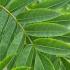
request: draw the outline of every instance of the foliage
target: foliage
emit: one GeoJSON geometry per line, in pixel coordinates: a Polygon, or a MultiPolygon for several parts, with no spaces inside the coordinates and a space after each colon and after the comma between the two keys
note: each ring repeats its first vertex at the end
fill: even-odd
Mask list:
{"type": "Polygon", "coordinates": [[[70,70],[70,0],[0,0],[0,70],[70,70]]]}

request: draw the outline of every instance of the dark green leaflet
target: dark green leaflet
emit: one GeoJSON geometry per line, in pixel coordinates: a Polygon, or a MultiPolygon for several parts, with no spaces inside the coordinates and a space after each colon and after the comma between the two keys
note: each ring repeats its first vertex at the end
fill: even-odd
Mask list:
{"type": "Polygon", "coordinates": [[[70,0],[61,0],[63,1],[59,0],[40,0],[42,1],[32,3],[32,7],[31,5],[28,7],[33,8],[48,8],[55,9],[65,6],[68,2],[69,4],[70,0]]]}
{"type": "Polygon", "coordinates": [[[31,24],[27,25],[26,24],[25,29],[29,35],[37,37],[50,37],[61,36],[66,34],[70,32],[70,30],[67,28],[65,26],[54,23],[50,23],[44,22],[46,23],[41,22],[43,23],[31,24]]]}
{"type": "Polygon", "coordinates": [[[7,50],[9,46],[9,43],[12,41],[10,41],[14,31],[16,27],[16,25],[15,20],[14,22],[12,18],[9,18],[8,22],[7,23],[5,29],[4,27],[2,38],[0,44],[0,54],[1,52],[0,56],[0,60],[1,60],[5,57],[7,50]],[[5,50],[4,51],[4,52],[1,51],[5,50]],[[11,22],[12,22],[12,23],[11,24],[11,22]]]}
{"type": "Polygon", "coordinates": [[[18,21],[25,23],[32,23],[45,21],[50,20],[57,17],[61,15],[61,14],[49,9],[45,9],[41,8],[40,9],[36,9],[30,10],[18,15],[17,17],[18,21]]]}
{"type": "Polygon", "coordinates": [[[70,55],[70,51],[69,53],[70,49],[70,45],[60,40],[49,38],[41,38],[37,39],[34,41],[37,46],[36,49],[42,52],[49,54],[60,56],[66,56],[70,55]]]}

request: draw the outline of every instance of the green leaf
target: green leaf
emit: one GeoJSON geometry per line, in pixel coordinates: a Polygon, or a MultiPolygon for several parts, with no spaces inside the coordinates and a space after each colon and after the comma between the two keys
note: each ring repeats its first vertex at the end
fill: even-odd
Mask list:
{"type": "Polygon", "coordinates": [[[42,9],[36,9],[30,10],[18,15],[17,18],[19,21],[24,21],[22,22],[27,23],[38,22],[50,20],[59,16],[60,14],[54,11],[49,9],[45,9],[41,8],[42,9]]]}
{"type": "Polygon", "coordinates": [[[55,70],[53,65],[51,61],[47,58],[44,58],[46,57],[41,54],[40,55],[36,54],[35,62],[34,69],[35,70],[55,70]]]}
{"type": "MultiPolygon", "coordinates": [[[[4,10],[0,11],[0,38],[1,38],[2,33],[3,29],[6,24],[8,17],[8,16],[4,10]]],[[[1,40],[2,39],[0,39],[0,40],[1,40]]]]}
{"type": "Polygon", "coordinates": [[[64,14],[51,20],[49,22],[61,24],[65,26],[70,29],[70,14],[64,14]]]}
{"type": "Polygon", "coordinates": [[[61,58],[64,65],[66,69],[67,70],[69,70],[70,68],[70,63],[66,60],[68,59],[61,58]]]}
{"type": "Polygon", "coordinates": [[[11,55],[12,54],[17,54],[10,62],[8,65],[8,69],[10,70],[13,66],[15,62],[17,56],[20,52],[22,48],[23,46],[24,48],[24,43],[25,39],[23,38],[25,38],[24,33],[20,31],[19,34],[18,32],[16,36],[15,34],[13,41],[12,41],[10,46],[9,47],[7,51],[7,56],[11,55]]]}
{"type": "Polygon", "coordinates": [[[13,0],[8,4],[7,8],[12,12],[16,10],[26,6],[30,4],[33,0],[13,0]]]}
{"type": "Polygon", "coordinates": [[[41,39],[37,39],[34,41],[37,46],[36,47],[37,50],[41,52],[48,53],[46,54],[56,55],[61,57],[70,55],[70,45],[60,40],[49,38],[39,38],[41,39]]]}
{"type": "Polygon", "coordinates": [[[66,35],[59,37],[60,36],[56,37],[52,37],[55,39],[61,40],[69,44],[70,42],[70,37],[67,35],[66,35]]]}
{"type": "Polygon", "coordinates": [[[31,24],[30,24],[26,26],[25,27],[26,32],[31,36],[42,37],[48,37],[61,36],[68,33],[69,31],[70,33],[69,29],[68,29],[62,25],[57,24],[53,23],[48,23],[44,22],[46,23],[41,22],[43,23],[31,24]]]}
{"type": "Polygon", "coordinates": [[[15,64],[16,68],[18,66],[31,66],[33,57],[33,53],[34,53],[33,49],[31,45],[27,45],[27,47],[26,45],[24,49],[23,47],[16,59],[15,64]]]}
{"type": "Polygon", "coordinates": [[[65,66],[64,65],[59,57],[57,57],[57,60],[56,58],[54,62],[55,70],[66,70],[65,66]]]}
{"type": "Polygon", "coordinates": [[[68,3],[69,1],[70,3],[70,0],[61,0],[63,1],[59,0],[39,0],[36,2],[32,3],[32,5],[30,5],[30,8],[51,8],[56,9],[62,7],[68,3]]]}
{"type": "Polygon", "coordinates": [[[22,66],[11,69],[13,70],[31,70],[31,68],[29,67],[22,67],[24,66],[20,67],[22,66]]]}
{"type": "Polygon", "coordinates": [[[4,69],[5,65],[6,67],[7,65],[13,57],[15,55],[12,55],[5,57],[5,59],[1,61],[0,62],[0,70],[4,69]]]}
{"type": "Polygon", "coordinates": [[[11,43],[11,44],[8,49],[7,54],[7,56],[14,54],[17,54],[17,52],[20,46],[21,49],[20,45],[22,41],[23,37],[23,32],[19,32],[14,38],[14,39],[11,43]]]}
{"type": "Polygon", "coordinates": [[[8,5],[6,4],[11,0],[0,0],[0,4],[6,6],[4,5],[8,5]]]}
{"type": "Polygon", "coordinates": [[[7,23],[3,30],[2,38],[0,44],[0,60],[2,60],[5,56],[8,48],[11,41],[12,36],[14,31],[15,31],[16,25],[15,21],[11,18],[9,18],[7,23]]]}

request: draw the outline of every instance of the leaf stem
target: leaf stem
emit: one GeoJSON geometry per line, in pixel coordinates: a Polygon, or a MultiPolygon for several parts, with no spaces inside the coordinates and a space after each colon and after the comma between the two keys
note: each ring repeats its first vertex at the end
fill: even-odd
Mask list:
{"type": "Polygon", "coordinates": [[[28,35],[25,30],[22,26],[18,21],[14,15],[10,12],[9,13],[9,9],[8,11],[4,6],[0,5],[0,9],[1,8],[7,12],[11,17],[12,15],[12,18],[16,21],[16,25],[17,23],[22,30],[26,36],[29,40],[32,45],[33,43],[31,39],[28,35]]]}

